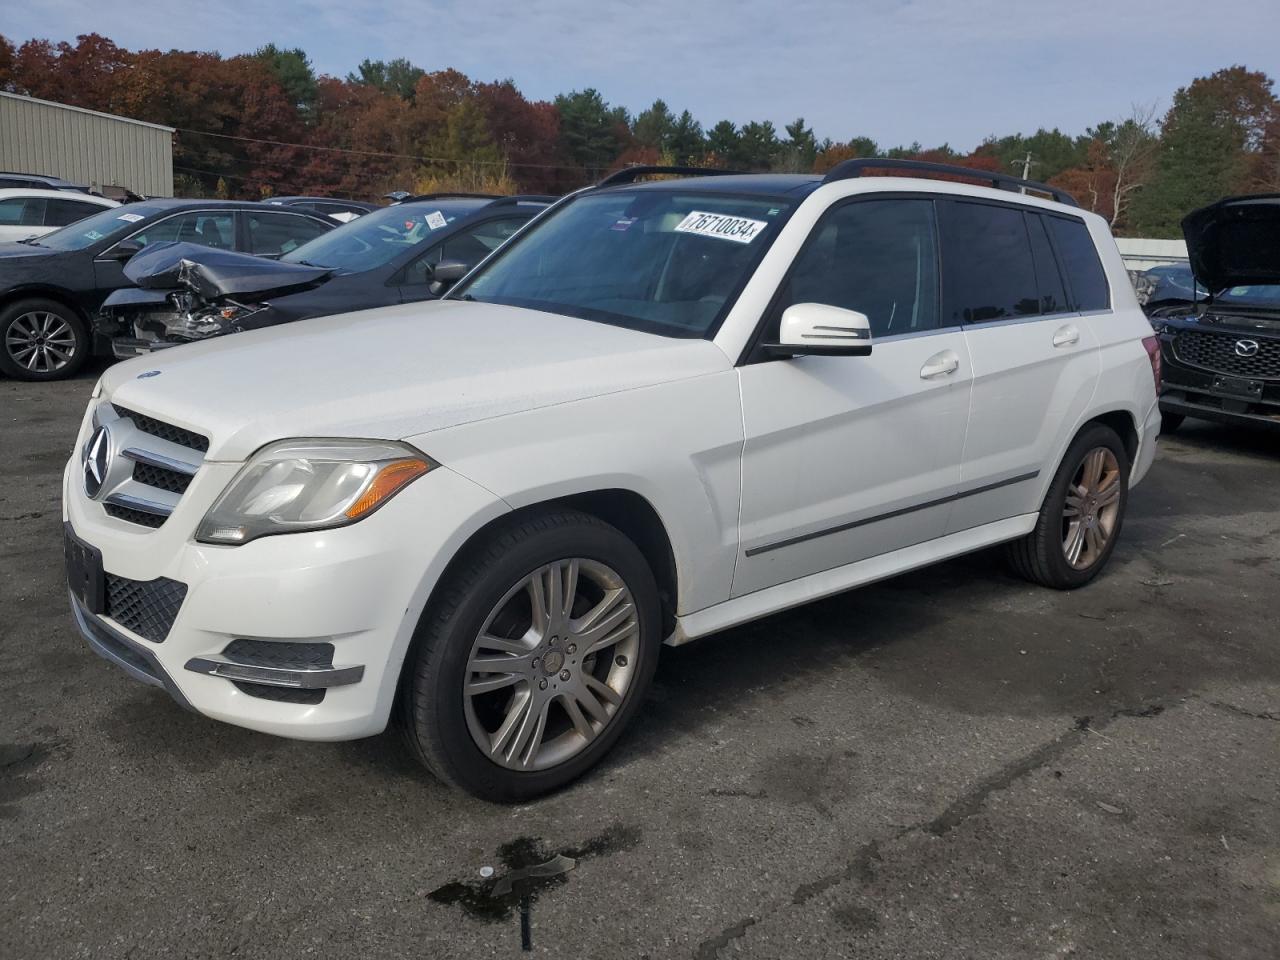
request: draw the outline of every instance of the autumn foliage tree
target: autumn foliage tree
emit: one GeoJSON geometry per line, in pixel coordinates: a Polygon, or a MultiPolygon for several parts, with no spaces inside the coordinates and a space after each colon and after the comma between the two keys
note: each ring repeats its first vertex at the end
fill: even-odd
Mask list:
{"type": "Polygon", "coordinates": [[[802,117],[778,129],[771,120],[720,121],[705,127],[693,114],[658,99],[634,116],[592,87],[561,94],[549,102],[528,100],[510,79],[479,82],[454,69],[426,70],[405,59],[363,61],[344,78],[316,74],[304,50],[269,43],[238,57],[195,51],[126,50],[94,33],[70,43],[35,39],[19,43],[0,35],[0,89],[175,127],[174,170],[182,193],[256,198],[293,192],[374,199],[394,189],[564,193],[632,163],[682,164],[756,171],[824,173],[843,160],[861,156],[929,160],[1029,176],[1066,189],[1122,232],[1177,236],[1179,219],[1191,208],[1231,192],[1280,190],[1280,109],[1268,76],[1236,65],[1193,80],[1177,92],[1159,124],[1151,107],[1073,135],[1054,128],[986,138],[972,152],[915,143],[886,147],[863,135],[840,141],[821,139],[802,117]]]}

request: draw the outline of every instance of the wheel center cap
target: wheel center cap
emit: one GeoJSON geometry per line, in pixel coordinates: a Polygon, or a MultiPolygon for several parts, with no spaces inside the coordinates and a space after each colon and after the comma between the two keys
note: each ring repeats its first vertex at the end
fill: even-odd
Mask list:
{"type": "Polygon", "coordinates": [[[544,672],[548,675],[559,673],[563,667],[565,662],[565,655],[558,650],[551,650],[546,653],[543,658],[542,664],[544,672]]]}

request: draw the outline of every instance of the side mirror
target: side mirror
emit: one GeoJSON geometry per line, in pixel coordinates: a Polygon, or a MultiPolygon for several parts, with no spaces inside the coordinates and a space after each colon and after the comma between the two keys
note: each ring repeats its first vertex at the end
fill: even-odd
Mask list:
{"type": "Polygon", "coordinates": [[[457,260],[442,260],[431,269],[431,290],[433,294],[443,294],[472,269],[471,265],[457,260]]]}
{"type": "Polygon", "coordinates": [[[112,248],[106,254],[106,258],[112,260],[118,261],[122,263],[127,261],[143,249],[143,245],[137,241],[132,239],[126,239],[121,241],[112,248]]]}
{"type": "Polygon", "coordinates": [[[872,341],[869,318],[860,312],[818,303],[799,303],[786,308],[781,318],[778,343],[764,344],[764,349],[773,356],[786,357],[801,355],[866,356],[872,353],[872,341]]]}

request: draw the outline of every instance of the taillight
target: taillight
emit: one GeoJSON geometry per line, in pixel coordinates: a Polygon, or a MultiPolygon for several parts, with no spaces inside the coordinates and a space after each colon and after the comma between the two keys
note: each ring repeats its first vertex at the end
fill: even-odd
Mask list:
{"type": "Polygon", "coordinates": [[[1151,336],[1143,339],[1142,343],[1148,355],[1151,367],[1156,393],[1160,392],[1162,380],[1162,360],[1160,342],[1158,336],[1151,336]]]}

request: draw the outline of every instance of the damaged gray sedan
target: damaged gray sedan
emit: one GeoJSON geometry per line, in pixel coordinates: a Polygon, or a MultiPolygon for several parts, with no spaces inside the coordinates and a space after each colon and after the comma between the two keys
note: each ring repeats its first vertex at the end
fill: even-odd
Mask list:
{"type": "Polygon", "coordinates": [[[517,196],[498,198],[430,197],[379,210],[344,225],[274,260],[182,243],[153,244],[127,262],[124,273],[136,287],[119,290],[105,301],[94,332],[111,342],[111,352],[121,359],[212,337],[315,317],[436,298],[547,206],[550,198],[517,196]]]}

